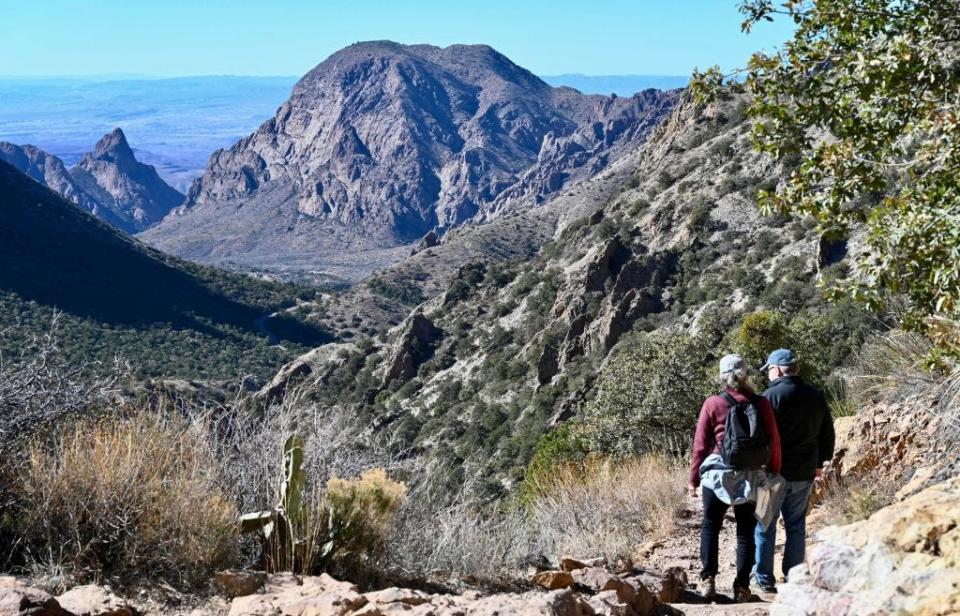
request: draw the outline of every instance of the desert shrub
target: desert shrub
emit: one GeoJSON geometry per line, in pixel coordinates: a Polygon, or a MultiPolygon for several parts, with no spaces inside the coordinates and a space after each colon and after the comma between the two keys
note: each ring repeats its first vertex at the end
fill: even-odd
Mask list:
{"type": "Polygon", "coordinates": [[[764,363],[769,353],[773,350],[790,346],[791,336],[786,320],[781,313],[770,311],[758,311],[745,315],[733,338],[733,349],[743,357],[749,366],[758,367],[764,363]]]}
{"type": "Polygon", "coordinates": [[[711,217],[711,212],[713,208],[713,204],[709,201],[701,197],[695,202],[686,226],[690,232],[694,234],[706,233],[711,231],[717,226],[711,217]]]}
{"type": "Polygon", "coordinates": [[[545,481],[557,466],[561,465],[579,463],[585,460],[589,452],[587,441],[581,431],[568,424],[562,424],[542,436],[539,440],[524,475],[523,500],[527,501],[532,494],[532,487],[545,481]]]}
{"type": "Polygon", "coordinates": [[[408,499],[390,536],[385,564],[392,572],[412,577],[445,576],[467,578],[485,585],[494,586],[526,580],[526,567],[536,562],[539,554],[539,536],[533,528],[525,511],[503,510],[485,511],[462,500],[450,505],[436,509],[424,506],[420,500],[408,499]]]}
{"type": "Polygon", "coordinates": [[[828,523],[841,525],[866,519],[880,509],[894,502],[895,496],[898,486],[888,478],[874,475],[867,480],[863,478],[848,482],[837,480],[829,480],[823,488],[823,495],[820,504],[828,523]]]}
{"type": "Polygon", "coordinates": [[[210,433],[204,424],[145,411],[128,416],[81,421],[61,429],[51,441],[35,440],[17,463],[15,489],[19,499],[14,521],[27,564],[66,571],[79,578],[102,577],[124,580],[159,578],[187,586],[206,581],[213,570],[231,565],[236,555],[235,506],[219,484],[210,433]]]}
{"type": "Polygon", "coordinates": [[[673,528],[677,513],[684,501],[684,470],[678,462],[658,454],[616,461],[609,458],[591,458],[579,464],[559,464],[549,473],[542,473],[531,487],[532,495],[529,507],[532,522],[542,535],[542,545],[554,559],[567,553],[583,557],[602,557],[613,563],[620,558],[632,557],[643,543],[666,536],[673,528]]]}
{"type": "Polygon", "coordinates": [[[385,298],[396,301],[407,306],[413,306],[423,302],[426,298],[421,287],[413,280],[402,278],[389,279],[384,277],[373,277],[366,283],[371,292],[385,298]]]}
{"type": "Polygon", "coordinates": [[[661,170],[658,174],[655,181],[657,186],[661,191],[667,189],[675,183],[676,179],[670,172],[666,170],[661,170]]]}
{"type": "Polygon", "coordinates": [[[649,209],[651,204],[649,200],[642,197],[635,200],[629,207],[629,215],[632,217],[636,217],[640,215],[644,212],[649,209]]]}
{"type": "Polygon", "coordinates": [[[369,469],[355,479],[342,479],[334,477],[328,479],[325,496],[325,508],[328,518],[325,538],[329,545],[326,549],[331,560],[345,558],[362,558],[381,551],[386,541],[391,524],[406,494],[406,486],[387,477],[385,468],[369,469]]]}
{"type": "Polygon", "coordinates": [[[7,449],[16,449],[23,440],[63,419],[109,403],[113,395],[131,371],[126,363],[118,359],[110,366],[103,366],[95,362],[72,362],[63,351],[60,336],[60,313],[54,312],[45,323],[45,334],[32,336],[21,344],[18,354],[12,357],[0,352],[0,454],[7,449]]]}
{"type": "Polygon", "coordinates": [[[624,351],[613,358],[600,370],[596,396],[586,407],[585,432],[591,451],[617,456],[628,456],[649,451],[683,451],[691,440],[701,403],[715,388],[705,372],[706,365],[712,365],[715,354],[710,344],[700,338],[678,333],[656,333],[642,336],[624,351]]]}
{"type": "Polygon", "coordinates": [[[853,398],[860,407],[877,399],[886,398],[899,399],[929,391],[936,385],[936,376],[926,369],[925,362],[933,345],[924,335],[897,329],[873,335],[856,353],[852,364],[842,375],[853,398]]]}

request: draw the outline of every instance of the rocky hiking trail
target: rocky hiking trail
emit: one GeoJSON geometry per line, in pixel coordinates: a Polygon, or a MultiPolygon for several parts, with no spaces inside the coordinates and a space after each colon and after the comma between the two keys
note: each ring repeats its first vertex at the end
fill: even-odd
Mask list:
{"type": "MultiPolygon", "coordinates": [[[[767,602],[771,597],[757,598],[758,603],[736,604],[723,594],[733,581],[732,568],[723,569],[717,586],[721,595],[713,604],[702,600],[689,580],[696,580],[698,567],[699,512],[693,507],[685,513],[669,542],[648,547],[649,558],[642,566],[621,563],[615,572],[594,562],[563,558],[557,570],[547,570],[534,574],[531,580],[540,587],[525,591],[485,594],[474,589],[456,594],[429,593],[414,589],[393,587],[364,593],[356,585],[327,576],[303,576],[245,571],[218,572],[213,583],[218,595],[204,599],[184,597],[183,605],[159,604],[147,599],[125,600],[106,587],[94,585],[78,586],[56,597],[17,578],[0,576],[0,616],[42,615],[55,616],[133,616],[137,614],[166,614],[174,616],[260,616],[264,615],[315,616],[331,615],[380,616],[407,614],[414,616],[521,615],[585,616],[595,615],[638,616],[700,614],[768,615],[767,602]]],[[[735,541],[731,523],[721,538],[722,555],[732,566],[735,541]]]]}
{"type": "Polygon", "coordinates": [[[197,595],[168,594],[159,599],[143,588],[121,594],[101,585],[77,586],[57,596],[40,588],[42,582],[0,575],[0,616],[130,616],[139,615],[200,616],[396,616],[494,616],[519,615],[582,616],[739,615],[804,616],[818,614],[850,616],[908,613],[943,616],[960,614],[960,487],[953,447],[919,404],[885,404],[837,422],[838,446],[834,464],[835,477],[852,485],[876,482],[880,476],[902,486],[894,501],[863,520],[840,526],[828,526],[822,507],[815,507],[808,521],[808,559],[774,595],[759,595],[754,602],[737,604],[729,600],[734,573],[735,527],[732,518],[725,522],[720,541],[719,598],[707,604],[698,594],[700,499],[688,499],[670,536],[641,548],[635,562],[605,568],[597,561],[563,558],[553,569],[532,572],[528,589],[488,594],[473,589],[449,594],[397,587],[366,591],[325,574],[305,577],[249,571],[219,572],[212,581],[213,592],[197,595]]]}

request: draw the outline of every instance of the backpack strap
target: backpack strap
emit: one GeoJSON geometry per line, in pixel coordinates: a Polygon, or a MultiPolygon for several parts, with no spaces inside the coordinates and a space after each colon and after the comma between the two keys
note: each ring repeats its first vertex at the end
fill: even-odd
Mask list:
{"type": "Polygon", "coordinates": [[[736,405],[741,404],[731,395],[727,391],[722,391],[720,394],[731,407],[738,406],[736,405]]]}

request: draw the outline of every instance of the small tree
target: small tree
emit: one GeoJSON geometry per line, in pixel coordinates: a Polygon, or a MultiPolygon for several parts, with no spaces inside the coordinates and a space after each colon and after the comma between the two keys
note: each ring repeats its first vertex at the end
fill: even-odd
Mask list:
{"type": "MultiPolygon", "coordinates": [[[[762,191],[759,198],[762,209],[816,218],[822,234],[842,237],[853,224],[866,226],[865,252],[859,262],[859,274],[839,288],[876,309],[889,293],[905,296],[909,303],[906,324],[911,329],[932,333],[943,355],[960,356],[960,151],[960,67],[957,63],[960,17],[956,2],[940,0],[745,0],[740,5],[746,32],[758,23],[781,15],[797,24],[793,38],[774,54],[755,53],[746,70],[745,88],[751,96],[749,114],[757,120],[752,131],[756,148],[778,157],[800,157],[803,161],[775,191],[762,191]]],[[[718,94],[727,77],[716,67],[694,75],[694,91],[701,102],[718,94]]]]}
{"type": "Polygon", "coordinates": [[[792,346],[790,332],[783,315],[777,312],[765,311],[758,311],[744,316],[742,323],[734,335],[733,347],[747,362],[749,366],[758,367],[764,363],[769,353],[776,349],[792,346]]]}

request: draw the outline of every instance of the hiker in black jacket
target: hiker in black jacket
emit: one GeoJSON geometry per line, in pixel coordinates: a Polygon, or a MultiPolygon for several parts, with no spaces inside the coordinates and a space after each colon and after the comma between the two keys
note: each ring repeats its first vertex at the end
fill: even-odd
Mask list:
{"type": "MultiPolygon", "coordinates": [[[[815,481],[820,479],[824,464],[833,458],[835,436],[832,417],[824,395],[820,390],[804,382],[799,375],[797,357],[788,349],[779,349],[771,353],[762,370],[766,370],[772,385],[762,394],[771,402],[776,419],[781,442],[782,454],[781,474],[786,481],[786,490],[780,509],[784,522],[786,537],[782,566],[784,577],[793,566],[804,562],[807,505],[815,481]]],[[[766,592],[776,592],[773,561],[776,536],[776,522],[764,530],[757,526],[755,539],[756,549],[756,566],[754,572],[757,584],[766,592]]]]}

